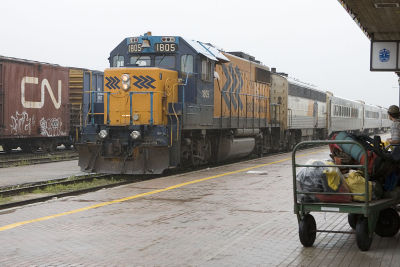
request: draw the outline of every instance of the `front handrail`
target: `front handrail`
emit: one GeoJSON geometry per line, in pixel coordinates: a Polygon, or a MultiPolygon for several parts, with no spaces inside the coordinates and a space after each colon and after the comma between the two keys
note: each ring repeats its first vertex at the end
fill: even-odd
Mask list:
{"type": "MultiPolygon", "coordinates": [[[[297,215],[299,210],[298,205],[299,205],[297,195],[300,194],[314,195],[318,194],[325,195],[342,195],[361,196],[365,196],[365,216],[368,216],[369,198],[369,185],[368,162],[367,153],[364,147],[360,143],[353,140],[315,140],[313,141],[304,141],[297,144],[294,148],[292,154],[293,193],[295,206],[295,212],[297,215]],[[296,167],[328,167],[349,168],[347,167],[362,169],[364,170],[365,186],[365,193],[346,193],[324,192],[305,192],[297,191],[296,174],[296,167]],[[360,165],[314,165],[300,164],[296,164],[296,153],[299,148],[306,145],[321,145],[324,144],[351,144],[359,146],[364,156],[364,164],[360,165]]],[[[305,203],[311,205],[314,203],[305,203]]],[[[301,202],[300,205],[304,205],[301,202]]]]}

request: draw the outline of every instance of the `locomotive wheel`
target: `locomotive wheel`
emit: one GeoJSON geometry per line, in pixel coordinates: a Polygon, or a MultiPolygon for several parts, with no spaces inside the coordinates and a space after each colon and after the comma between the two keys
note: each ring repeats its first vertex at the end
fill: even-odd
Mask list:
{"type": "Polygon", "coordinates": [[[398,233],[400,226],[400,219],[399,215],[396,210],[392,208],[388,208],[381,211],[380,211],[375,231],[376,234],[382,237],[392,237],[398,233]]]}
{"type": "Polygon", "coordinates": [[[358,248],[362,251],[368,251],[371,245],[372,241],[372,235],[371,237],[369,236],[368,223],[368,218],[366,218],[362,216],[361,216],[357,219],[356,230],[356,239],[358,248]]]}
{"type": "Polygon", "coordinates": [[[350,226],[352,229],[356,229],[356,226],[358,218],[361,215],[350,213],[348,215],[348,222],[350,226]]]}
{"type": "Polygon", "coordinates": [[[314,217],[310,214],[306,214],[303,219],[300,220],[299,225],[299,237],[300,241],[304,247],[310,247],[313,245],[316,238],[316,223],[314,217]]]}

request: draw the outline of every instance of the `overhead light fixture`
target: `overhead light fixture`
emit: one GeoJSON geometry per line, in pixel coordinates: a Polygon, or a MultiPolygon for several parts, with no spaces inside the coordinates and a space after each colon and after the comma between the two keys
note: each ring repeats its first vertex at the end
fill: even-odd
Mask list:
{"type": "Polygon", "coordinates": [[[375,8],[398,8],[400,7],[400,3],[374,3],[375,8]]]}

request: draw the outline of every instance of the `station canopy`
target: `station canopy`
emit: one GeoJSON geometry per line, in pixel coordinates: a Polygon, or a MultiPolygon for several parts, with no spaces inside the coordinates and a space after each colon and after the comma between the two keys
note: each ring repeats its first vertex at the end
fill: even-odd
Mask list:
{"type": "Polygon", "coordinates": [[[367,36],[370,40],[383,41],[395,41],[400,40],[400,0],[338,0],[367,36]]]}
{"type": "Polygon", "coordinates": [[[400,78],[400,4],[400,0],[338,0],[344,8],[365,34],[371,41],[371,71],[377,71],[395,71],[400,78]],[[388,54],[393,54],[394,56],[391,60],[388,54]]]}

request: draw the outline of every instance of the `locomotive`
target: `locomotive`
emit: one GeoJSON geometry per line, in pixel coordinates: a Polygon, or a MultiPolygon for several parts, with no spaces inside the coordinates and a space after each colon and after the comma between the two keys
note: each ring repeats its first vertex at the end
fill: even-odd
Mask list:
{"type": "MultiPolygon", "coordinates": [[[[110,68],[104,71],[104,92],[90,91],[87,115],[87,123],[83,128],[80,142],[76,144],[79,154],[79,164],[82,170],[89,172],[139,174],[160,174],[166,169],[185,166],[196,166],[212,162],[219,162],[246,156],[252,153],[261,154],[272,151],[290,149],[298,142],[305,139],[325,138],[333,128],[329,116],[331,108],[332,97],[327,93],[307,85],[288,79],[287,75],[272,70],[253,57],[242,52],[224,52],[210,44],[198,41],[189,40],[179,36],[152,36],[150,32],[142,36],[125,38],[109,55],[110,68]],[[97,101],[100,95],[104,103],[97,101]]],[[[365,112],[361,111],[356,115],[361,118],[365,112]]]]}

